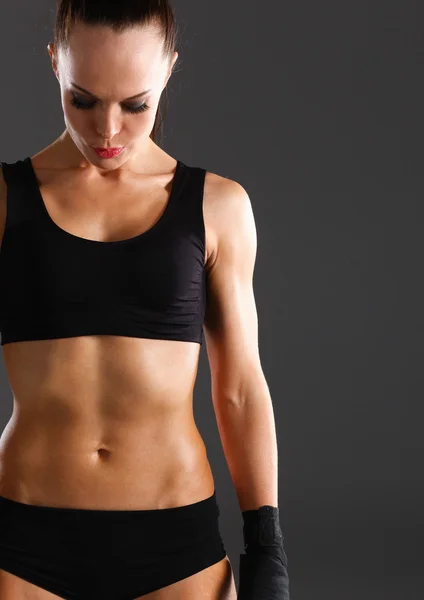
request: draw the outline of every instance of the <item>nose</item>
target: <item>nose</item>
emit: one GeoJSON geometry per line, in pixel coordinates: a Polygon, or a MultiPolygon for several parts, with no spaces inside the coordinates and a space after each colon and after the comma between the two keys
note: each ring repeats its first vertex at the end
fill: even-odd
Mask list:
{"type": "Polygon", "coordinates": [[[109,140],[113,138],[119,132],[121,127],[120,118],[112,109],[99,111],[98,116],[99,114],[96,124],[96,128],[98,135],[102,137],[105,140],[109,140]]]}

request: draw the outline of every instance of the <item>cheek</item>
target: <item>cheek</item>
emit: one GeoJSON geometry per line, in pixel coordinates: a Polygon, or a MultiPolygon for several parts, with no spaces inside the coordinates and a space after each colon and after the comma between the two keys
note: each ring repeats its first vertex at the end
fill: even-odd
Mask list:
{"type": "Polygon", "coordinates": [[[125,115],[121,123],[121,132],[125,132],[129,138],[136,138],[145,136],[149,135],[154,123],[155,115],[152,110],[149,110],[139,115],[125,115]]]}
{"type": "Polygon", "coordinates": [[[63,107],[64,117],[67,124],[69,124],[71,128],[77,131],[81,131],[87,129],[88,124],[90,120],[83,111],[79,111],[75,110],[72,106],[67,106],[66,103],[63,107]]]}
{"type": "Polygon", "coordinates": [[[142,132],[149,128],[153,124],[154,120],[154,115],[150,110],[145,113],[141,115],[131,116],[127,119],[125,123],[125,127],[129,130],[142,132]]]}

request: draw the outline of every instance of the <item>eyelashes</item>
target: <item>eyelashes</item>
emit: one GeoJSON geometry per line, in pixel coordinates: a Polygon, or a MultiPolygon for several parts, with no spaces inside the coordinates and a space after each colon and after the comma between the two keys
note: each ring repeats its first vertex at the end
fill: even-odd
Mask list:
{"type": "MultiPolygon", "coordinates": [[[[70,102],[71,105],[78,109],[86,110],[90,110],[96,105],[96,101],[87,103],[82,102],[74,95],[70,102]]],[[[138,114],[144,112],[150,108],[146,103],[144,103],[137,107],[130,107],[124,105],[123,110],[131,114],[138,114]]]]}

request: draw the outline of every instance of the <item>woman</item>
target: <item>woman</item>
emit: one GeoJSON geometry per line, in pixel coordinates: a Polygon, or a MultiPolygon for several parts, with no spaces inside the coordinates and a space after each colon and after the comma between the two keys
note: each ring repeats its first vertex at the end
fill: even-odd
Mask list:
{"type": "MultiPolygon", "coordinates": [[[[153,141],[158,127],[159,101],[178,58],[173,10],[163,1],[104,3],[98,1],[64,0],[58,3],[54,41],[47,47],[60,88],[66,128],[58,139],[35,155],[13,163],[0,163],[0,321],[4,359],[14,400],[14,411],[0,439],[0,598],[7,600],[65,598],[79,600],[191,600],[234,600],[236,596],[233,573],[219,533],[214,481],[205,447],[193,419],[192,399],[204,326],[211,369],[213,400],[223,444],[242,510],[254,516],[263,504],[277,511],[276,444],[271,404],[259,360],[252,278],[256,246],[254,221],[248,196],[240,184],[172,158],[153,141]]],[[[281,548],[282,539],[275,519],[274,538],[262,547],[281,548]]]]}

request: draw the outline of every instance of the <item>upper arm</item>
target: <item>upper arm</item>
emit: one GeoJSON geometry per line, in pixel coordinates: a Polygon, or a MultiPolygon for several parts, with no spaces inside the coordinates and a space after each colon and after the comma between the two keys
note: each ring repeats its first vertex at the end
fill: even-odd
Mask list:
{"type": "Polygon", "coordinates": [[[253,285],[253,278],[257,247],[257,237],[254,217],[250,199],[245,189],[235,181],[222,178],[213,194],[213,208],[210,212],[215,241],[215,250],[213,254],[213,261],[207,268],[207,302],[204,329],[208,358],[211,372],[212,394],[214,401],[242,400],[257,381],[256,376],[263,376],[260,363],[258,343],[258,324],[253,285]]]}
{"type": "Polygon", "coordinates": [[[7,199],[7,189],[6,184],[4,180],[2,167],[0,165],[0,250],[3,237],[5,226],[6,221],[7,199]]]}

